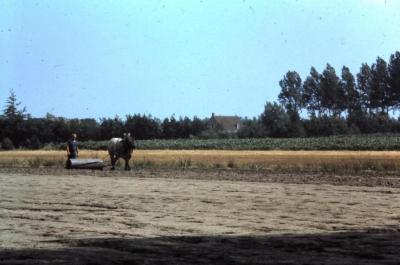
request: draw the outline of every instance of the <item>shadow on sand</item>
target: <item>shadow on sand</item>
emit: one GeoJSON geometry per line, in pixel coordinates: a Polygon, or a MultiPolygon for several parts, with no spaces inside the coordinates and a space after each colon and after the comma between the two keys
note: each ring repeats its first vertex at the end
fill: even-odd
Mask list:
{"type": "Polygon", "coordinates": [[[400,264],[400,229],[394,227],[380,230],[372,229],[360,232],[341,232],[325,234],[289,235],[241,236],[180,236],[145,238],[91,238],[75,240],[60,241],[65,247],[57,249],[44,249],[0,250],[0,264],[394,264],[400,264]]]}

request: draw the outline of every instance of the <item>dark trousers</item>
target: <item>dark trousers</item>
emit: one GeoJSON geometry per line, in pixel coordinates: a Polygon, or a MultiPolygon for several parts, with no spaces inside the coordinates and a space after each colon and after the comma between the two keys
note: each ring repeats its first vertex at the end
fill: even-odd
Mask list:
{"type": "Polygon", "coordinates": [[[77,154],[75,153],[71,153],[68,155],[68,159],[76,159],[77,158],[77,154]]]}

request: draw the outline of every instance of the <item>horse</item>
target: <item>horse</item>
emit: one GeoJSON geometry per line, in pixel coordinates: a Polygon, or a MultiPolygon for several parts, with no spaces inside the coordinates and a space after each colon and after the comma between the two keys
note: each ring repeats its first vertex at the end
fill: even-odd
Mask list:
{"type": "Polygon", "coordinates": [[[125,161],[125,170],[130,170],[129,161],[132,156],[133,149],[135,149],[135,145],[134,140],[130,133],[124,133],[123,138],[112,138],[109,143],[108,147],[108,151],[111,161],[111,166],[112,164],[111,170],[115,170],[115,165],[116,161],[120,158],[123,158],[125,161]]]}

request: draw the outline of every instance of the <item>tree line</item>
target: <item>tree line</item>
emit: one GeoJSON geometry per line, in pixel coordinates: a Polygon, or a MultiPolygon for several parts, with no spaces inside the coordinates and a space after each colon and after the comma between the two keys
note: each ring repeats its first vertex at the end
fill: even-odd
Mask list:
{"type": "Polygon", "coordinates": [[[19,108],[21,103],[17,101],[14,91],[10,91],[10,95],[6,103],[6,107],[2,116],[0,116],[0,136],[2,149],[12,149],[18,147],[23,147],[33,149],[41,148],[44,144],[65,142],[71,137],[72,133],[78,134],[79,140],[84,141],[92,140],[94,141],[107,140],[113,137],[121,136],[126,132],[133,132],[136,139],[172,139],[198,137],[207,130],[207,119],[202,119],[195,117],[191,119],[187,117],[177,119],[173,116],[162,120],[155,118],[150,115],[128,115],[123,119],[117,116],[113,118],[102,118],[98,120],[92,118],[78,119],[69,119],[62,117],[57,117],[49,113],[44,118],[35,118],[28,114],[25,108],[19,108]]]}
{"type": "Polygon", "coordinates": [[[320,74],[315,67],[311,67],[309,75],[303,80],[296,71],[288,71],[279,83],[281,90],[278,96],[279,104],[267,102],[264,112],[260,117],[261,122],[267,130],[264,134],[277,137],[321,136],[339,134],[348,134],[388,132],[399,132],[400,127],[399,118],[394,115],[400,109],[400,51],[391,55],[388,63],[383,59],[379,57],[370,65],[366,63],[362,64],[358,73],[354,76],[348,67],[342,66],[339,76],[329,62],[320,74]]]}
{"type": "Polygon", "coordinates": [[[302,79],[296,71],[288,71],[279,83],[281,89],[277,102],[267,102],[262,113],[258,117],[248,118],[243,118],[239,131],[233,134],[226,133],[220,128],[211,129],[209,125],[209,119],[192,118],[184,117],[177,118],[173,116],[162,120],[151,116],[138,114],[128,115],[123,119],[119,117],[95,119],[69,119],[48,114],[42,118],[32,117],[25,108],[21,108],[21,104],[12,90],[6,101],[3,113],[0,117],[0,136],[2,149],[11,149],[15,147],[24,147],[34,149],[43,147],[44,144],[65,142],[73,132],[78,134],[80,141],[94,140],[93,141],[105,140],[121,135],[125,132],[133,132],[137,139],[221,138],[226,137],[249,138],[276,137],[303,137],[337,135],[343,134],[394,133],[400,133],[400,119],[394,115],[400,110],[400,51],[390,55],[389,63],[379,57],[370,65],[366,63],[362,64],[358,73],[354,76],[348,67],[343,66],[339,75],[329,63],[320,73],[315,67],[311,67],[309,75],[302,79]]]}

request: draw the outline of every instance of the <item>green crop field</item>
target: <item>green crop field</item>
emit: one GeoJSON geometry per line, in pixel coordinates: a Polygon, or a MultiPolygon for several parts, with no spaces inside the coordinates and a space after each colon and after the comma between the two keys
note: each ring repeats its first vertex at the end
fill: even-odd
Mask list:
{"type": "MultiPolygon", "coordinates": [[[[378,151],[382,150],[391,151],[400,150],[400,135],[396,134],[389,134],[385,135],[368,135],[346,136],[317,137],[313,138],[272,138],[250,139],[188,139],[166,140],[136,140],[137,149],[148,150],[161,150],[165,149],[178,150],[194,150],[198,149],[203,150],[290,150],[374,150],[378,151]]],[[[97,150],[107,150],[108,141],[88,141],[79,143],[82,149],[97,150]]],[[[64,149],[64,143],[60,144],[46,146],[46,149],[64,149]]]]}

